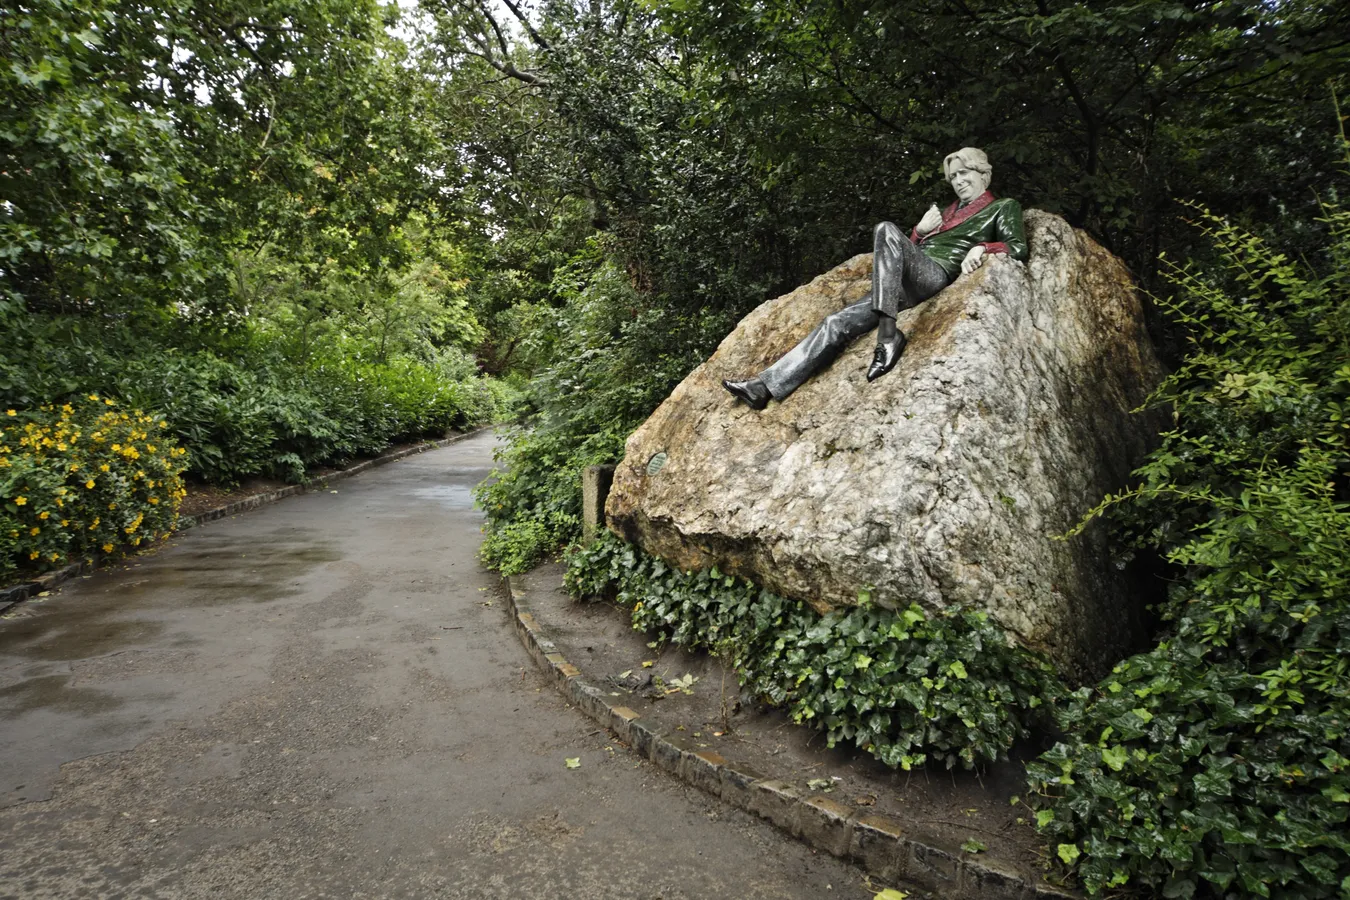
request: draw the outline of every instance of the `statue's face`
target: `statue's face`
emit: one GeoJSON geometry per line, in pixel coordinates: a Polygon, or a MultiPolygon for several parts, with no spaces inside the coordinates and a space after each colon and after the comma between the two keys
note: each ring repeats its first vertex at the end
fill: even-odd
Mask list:
{"type": "Polygon", "coordinates": [[[988,188],[990,181],[990,175],[967,167],[963,162],[957,160],[952,162],[948,174],[948,178],[961,204],[967,203],[979,196],[988,188]]]}

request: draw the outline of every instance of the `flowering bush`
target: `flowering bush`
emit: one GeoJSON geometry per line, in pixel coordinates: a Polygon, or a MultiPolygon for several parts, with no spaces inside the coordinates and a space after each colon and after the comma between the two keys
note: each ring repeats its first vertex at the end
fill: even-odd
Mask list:
{"type": "Polygon", "coordinates": [[[168,533],[174,527],[184,492],[181,474],[186,466],[186,451],[174,443],[165,420],[137,411],[120,411],[113,400],[91,394],[75,403],[22,412],[11,409],[0,414],[0,576],[8,576],[21,569],[47,569],[81,559],[111,555],[168,533]]]}

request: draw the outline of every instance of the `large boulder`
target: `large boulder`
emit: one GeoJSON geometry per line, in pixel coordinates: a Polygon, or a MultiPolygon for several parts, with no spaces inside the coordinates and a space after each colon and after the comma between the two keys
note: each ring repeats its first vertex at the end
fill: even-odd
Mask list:
{"type": "Polygon", "coordinates": [[[910,343],[895,370],[870,385],[864,378],[874,342],[865,336],[789,398],[758,413],[733,400],[719,382],[760,372],[809,332],[825,315],[859,299],[870,287],[871,256],[863,254],[747,315],[710,358],[687,377],[629,440],[606,506],[607,521],[619,535],[684,570],[715,566],[824,611],[857,603],[863,594],[886,606],[981,608],[1024,645],[1048,652],[1071,677],[1093,677],[1128,649],[1140,621],[1138,592],[1107,557],[1104,529],[1097,524],[1072,540],[1059,538],[1109,491],[1120,488],[1156,436],[1157,417],[1132,413],[1161,378],[1135,289],[1122,262],[1056,216],[1028,211],[1029,264],[997,256],[898,320],[910,343]]]}

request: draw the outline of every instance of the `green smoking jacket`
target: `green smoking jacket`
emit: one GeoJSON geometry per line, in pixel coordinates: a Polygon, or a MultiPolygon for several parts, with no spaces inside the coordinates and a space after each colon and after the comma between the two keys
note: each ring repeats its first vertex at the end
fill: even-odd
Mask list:
{"type": "Polygon", "coordinates": [[[990,253],[1006,253],[1022,262],[1028,260],[1028,247],[1024,229],[1022,209],[1017,201],[1007,198],[994,198],[991,193],[986,192],[959,210],[954,203],[943,212],[943,225],[923,239],[918,239],[915,233],[910,234],[923,253],[942,267],[952,282],[961,274],[960,266],[972,246],[982,243],[990,253]]]}

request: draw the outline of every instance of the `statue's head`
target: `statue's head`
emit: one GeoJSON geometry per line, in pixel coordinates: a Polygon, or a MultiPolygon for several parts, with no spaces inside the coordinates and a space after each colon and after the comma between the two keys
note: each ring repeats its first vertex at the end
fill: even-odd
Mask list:
{"type": "Polygon", "coordinates": [[[969,202],[986,191],[992,181],[992,168],[984,151],[970,146],[949,154],[943,161],[943,173],[962,204],[969,202]]]}

